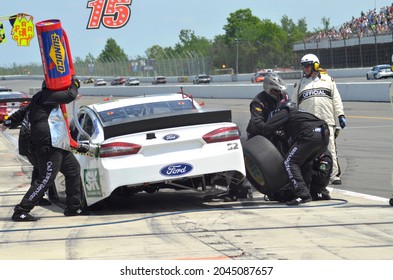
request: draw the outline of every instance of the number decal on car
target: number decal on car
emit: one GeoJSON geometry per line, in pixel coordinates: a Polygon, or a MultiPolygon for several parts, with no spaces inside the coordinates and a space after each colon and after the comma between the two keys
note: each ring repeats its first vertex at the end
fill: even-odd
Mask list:
{"type": "Polygon", "coordinates": [[[229,143],[227,144],[228,150],[228,151],[235,150],[239,149],[238,144],[239,143],[229,143]]]}

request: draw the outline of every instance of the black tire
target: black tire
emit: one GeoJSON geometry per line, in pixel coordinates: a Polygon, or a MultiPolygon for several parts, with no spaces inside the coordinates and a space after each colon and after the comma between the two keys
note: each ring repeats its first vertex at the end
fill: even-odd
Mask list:
{"type": "Polygon", "coordinates": [[[390,198],[389,202],[390,206],[393,206],[393,198],[390,198]]]}
{"type": "Polygon", "coordinates": [[[370,79],[368,75],[368,73],[366,76],[367,80],[371,80],[370,79]]]}
{"type": "Polygon", "coordinates": [[[245,158],[246,174],[247,178],[254,187],[260,192],[264,194],[272,194],[284,187],[288,182],[288,176],[285,170],[282,156],[275,146],[267,139],[262,136],[256,136],[244,142],[243,146],[244,160],[245,158]]]}

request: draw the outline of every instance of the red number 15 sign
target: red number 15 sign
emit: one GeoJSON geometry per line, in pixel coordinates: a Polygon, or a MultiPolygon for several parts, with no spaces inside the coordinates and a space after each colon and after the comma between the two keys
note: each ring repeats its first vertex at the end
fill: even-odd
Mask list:
{"type": "Polygon", "coordinates": [[[132,0],[95,0],[87,2],[87,8],[92,8],[87,26],[87,29],[98,29],[102,23],[105,27],[114,29],[123,27],[129,20],[131,15],[131,11],[130,7],[132,3],[132,0]]]}

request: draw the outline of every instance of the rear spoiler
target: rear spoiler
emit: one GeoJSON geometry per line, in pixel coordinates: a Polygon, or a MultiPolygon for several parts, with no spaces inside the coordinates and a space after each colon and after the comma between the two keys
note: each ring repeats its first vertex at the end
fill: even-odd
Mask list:
{"type": "Polygon", "coordinates": [[[1,99],[0,103],[15,102],[22,102],[31,101],[31,98],[11,98],[9,99],[1,99]]]}
{"type": "Polygon", "coordinates": [[[106,139],[122,135],[169,128],[174,127],[178,127],[194,125],[201,125],[211,123],[228,122],[232,122],[231,110],[226,108],[206,108],[198,110],[196,109],[184,111],[180,111],[174,115],[173,113],[167,113],[150,116],[142,116],[134,118],[128,122],[124,122],[117,124],[110,123],[104,124],[104,138],[106,139]]]}

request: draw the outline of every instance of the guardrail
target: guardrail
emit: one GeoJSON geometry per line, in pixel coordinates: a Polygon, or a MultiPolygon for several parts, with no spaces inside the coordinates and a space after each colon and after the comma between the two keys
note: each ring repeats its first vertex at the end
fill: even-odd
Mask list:
{"type": "MultiPolygon", "coordinates": [[[[337,78],[346,77],[366,77],[367,72],[371,68],[352,68],[350,69],[328,69],[329,74],[333,77],[337,78]]],[[[231,75],[211,75],[211,82],[222,82],[245,81],[251,81],[251,79],[254,75],[254,73],[245,73],[247,74],[231,75]]],[[[30,79],[36,79],[43,80],[45,76],[41,75],[10,75],[8,76],[0,76],[0,80],[7,80],[30,79]]],[[[192,83],[194,76],[171,76],[167,78],[167,83],[192,83]]],[[[296,70],[298,71],[276,72],[284,79],[300,79],[302,74],[301,70],[296,70]]],[[[82,81],[90,77],[95,78],[104,78],[108,82],[116,78],[115,76],[101,77],[103,76],[78,76],[82,81]]],[[[146,83],[151,83],[154,77],[137,77],[141,82],[146,83]]]]}
{"type": "MultiPolygon", "coordinates": [[[[143,85],[134,87],[126,86],[122,86],[112,87],[108,86],[104,87],[81,87],[80,92],[84,95],[111,96],[132,96],[154,94],[174,92],[179,92],[182,86],[187,94],[191,94],[195,97],[204,98],[239,99],[243,98],[252,99],[256,94],[262,90],[262,84],[251,84],[251,74],[242,74],[237,76],[237,80],[249,82],[250,84],[245,84],[232,83],[233,76],[227,75],[213,76],[212,83],[208,85],[201,84],[197,85],[192,85],[192,79],[184,83],[179,83],[178,77],[167,77],[168,84],[159,86],[143,85]],[[215,82],[228,82],[228,84],[215,84],[215,82]]],[[[343,101],[391,102],[389,93],[391,82],[355,82],[353,83],[336,83],[343,101]]],[[[347,77],[353,73],[358,73],[353,77],[358,77],[360,73],[365,73],[363,69],[337,69],[328,71],[333,77],[347,77]]],[[[43,76],[21,76],[2,76],[1,79],[15,80],[22,79],[38,79],[42,80],[43,76]]],[[[301,71],[295,71],[293,72],[282,72],[283,79],[300,79],[301,71]]],[[[288,88],[288,93],[292,96],[293,84],[287,84],[288,88]]],[[[148,83],[152,81],[150,77],[143,77],[142,81],[146,80],[148,83]]],[[[31,94],[35,93],[38,89],[30,89],[31,94]]]]}
{"type": "MultiPolygon", "coordinates": [[[[181,87],[183,87],[184,92],[198,98],[234,99],[251,99],[262,90],[261,84],[251,84],[247,85],[243,84],[197,85],[181,84],[175,85],[145,86],[138,86],[132,87],[128,86],[106,87],[80,87],[80,94],[88,96],[135,96],[155,94],[179,92],[181,87]]],[[[390,98],[389,91],[391,83],[389,82],[377,83],[366,82],[362,83],[336,83],[343,101],[356,101],[379,102],[390,102],[390,98]]],[[[292,97],[293,89],[293,84],[288,84],[288,92],[292,97]]]]}

